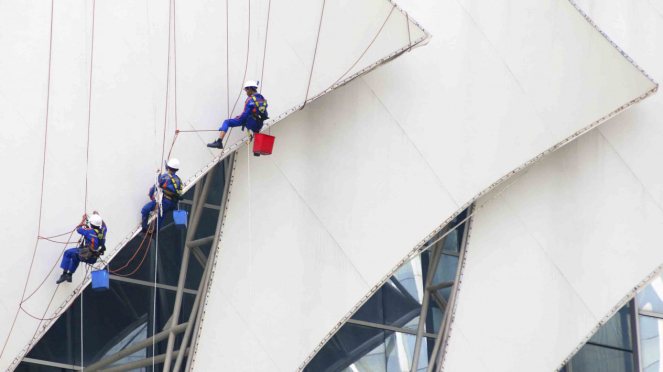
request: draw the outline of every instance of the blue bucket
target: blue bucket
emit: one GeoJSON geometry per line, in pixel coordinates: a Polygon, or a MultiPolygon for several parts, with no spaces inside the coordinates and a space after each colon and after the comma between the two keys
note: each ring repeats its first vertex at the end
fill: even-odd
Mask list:
{"type": "Polygon", "coordinates": [[[176,210],[174,211],[173,212],[173,217],[175,225],[178,230],[183,230],[187,228],[187,212],[184,210],[176,210]]]}
{"type": "Polygon", "coordinates": [[[104,291],[109,289],[109,274],[107,270],[101,270],[97,271],[91,271],[92,286],[93,290],[98,291],[104,291]]]}

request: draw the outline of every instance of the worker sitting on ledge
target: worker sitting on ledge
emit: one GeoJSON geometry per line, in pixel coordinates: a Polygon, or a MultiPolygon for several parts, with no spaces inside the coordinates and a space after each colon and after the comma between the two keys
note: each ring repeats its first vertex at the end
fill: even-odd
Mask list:
{"type": "Polygon", "coordinates": [[[59,284],[65,281],[72,282],[72,274],[74,274],[81,261],[90,264],[95,264],[100,255],[103,255],[106,249],[105,244],[107,233],[107,226],[96,210],[92,216],[83,215],[83,219],[77,227],[76,231],[83,236],[82,245],[76,248],[67,249],[64,253],[60,266],[64,271],[56,283],[59,284]]]}
{"type": "Polygon", "coordinates": [[[223,149],[223,139],[230,127],[237,127],[241,126],[243,131],[245,127],[255,133],[259,133],[263,126],[265,120],[269,119],[267,109],[268,106],[267,101],[261,94],[257,93],[259,82],[251,81],[247,81],[244,86],[244,89],[248,98],[245,102],[244,110],[242,114],[234,119],[225,120],[220,130],[220,134],[219,139],[207,145],[207,147],[223,149]]]}
{"type": "MultiPolygon", "coordinates": [[[[171,211],[177,209],[178,203],[182,198],[183,191],[182,182],[176,174],[180,167],[180,162],[176,159],[170,159],[165,162],[167,173],[159,176],[158,182],[158,186],[163,195],[161,202],[161,210],[157,210],[157,218],[156,220],[157,230],[161,228],[166,213],[171,211]]],[[[142,221],[142,228],[141,233],[148,233],[148,223],[150,213],[155,210],[159,201],[156,192],[155,186],[152,186],[149,192],[150,201],[141,209],[142,221]]]]}

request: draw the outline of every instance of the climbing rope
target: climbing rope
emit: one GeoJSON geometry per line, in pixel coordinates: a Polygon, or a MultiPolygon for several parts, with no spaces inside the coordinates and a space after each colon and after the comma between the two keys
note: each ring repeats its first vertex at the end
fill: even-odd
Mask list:
{"type": "Polygon", "coordinates": [[[264,74],[266,57],[267,43],[268,41],[269,23],[271,11],[271,0],[269,0],[267,18],[265,36],[265,40],[263,54],[263,59],[261,76],[260,81],[259,91],[261,94],[264,84],[264,74]]]}
{"type": "Polygon", "coordinates": [[[94,43],[95,25],[95,15],[96,1],[94,0],[92,2],[92,22],[91,45],[90,72],[89,76],[88,113],[87,129],[86,152],[86,161],[85,184],[85,189],[84,210],[87,214],[88,188],[88,181],[89,159],[89,149],[91,121],[91,112],[92,92],[93,70],[94,43]]]}
{"type": "MultiPolygon", "coordinates": [[[[27,289],[39,242],[39,237],[41,233],[41,224],[43,204],[44,186],[46,163],[46,156],[48,133],[48,126],[50,99],[51,70],[52,64],[53,18],[54,20],[54,0],[51,0],[50,33],[49,45],[48,74],[47,83],[46,106],[45,131],[44,136],[43,162],[42,167],[42,177],[40,195],[39,215],[38,222],[37,237],[32,257],[22,295],[21,302],[23,301],[27,289]]],[[[2,349],[0,352],[0,358],[4,353],[5,349],[12,333],[21,308],[20,303],[2,349]]]]}
{"type": "MultiPolygon", "coordinates": [[[[251,158],[250,143],[250,139],[247,143],[247,171],[248,205],[248,226],[249,232],[248,236],[249,242],[249,309],[251,309],[252,309],[251,301],[252,297],[252,238],[251,215],[251,191],[250,162],[251,158]]],[[[252,333],[252,315],[253,311],[249,310],[249,329],[252,333]]],[[[255,370],[254,369],[254,359],[252,355],[251,360],[251,371],[255,370]]]]}
{"type": "MultiPolygon", "coordinates": [[[[378,37],[381,33],[386,24],[390,18],[393,12],[396,8],[396,3],[394,5],[383,23],[375,36],[367,47],[364,51],[350,68],[340,77],[332,84],[326,89],[323,92],[331,89],[340,81],[358,64],[374,43],[378,37]]],[[[409,20],[408,22],[408,35],[409,33],[409,20]]]]}
{"type": "Polygon", "coordinates": [[[307,103],[309,92],[313,74],[316,59],[319,40],[319,36],[320,36],[323,19],[325,8],[326,0],[323,0],[323,2],[320,19],[318,31],[317,35],[312,64],[307,86],[307,90],[304,102],[300,110],[303,110],[307,103]]]}

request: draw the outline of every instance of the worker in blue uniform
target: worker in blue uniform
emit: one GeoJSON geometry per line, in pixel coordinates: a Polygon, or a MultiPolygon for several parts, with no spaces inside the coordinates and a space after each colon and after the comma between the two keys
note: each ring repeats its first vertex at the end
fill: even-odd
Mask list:
{"type": "MultiPolygon", "coordinates": [[[[170,159],[165,162],[166,164],[167,173],[159,176],[158,182],[158,186],[163,194],[161,202],[161,213],[157,210],[157,220],[156,224],[158,230],[163,226],[163,221],[166,213],[176,209],[179,201],[182,200],[183,189],[181,180],[176,174],[180,167],[180,162],[176,159],[170,159]]],[[[153,185],[149,192],[150,201],[141,209],[142,221],[142,233],[148,232],[148,223],[150,213],[156,210],[158,201],[155,192],[157,191],[153,185]]]]}
{"type": "Polygon", "coordinates": [[[82,241],[80,246],[75,248],[67,249],[64,253],[60,266],[64,271],[56,283],[59,284],[65,281],[72,282],[72,275],[76,270],[80,262],[84,262],[90,264],[95,264],[100,255],[103,255],[106,249],[105,244],[107,233],[107,226],[96,210],[92,216],[83,215],[81,223],[77,226],[76,230],[82,237],[82,241]],[[86,222],[90,222],[88,227],[86,222]]]}
{"type": "Polygon", "coordinates": [[[267,109],[268,106],[267,101],[262,95],[257,92],[259,82],[253,81],[247,81],[244,86],[244,90],[249,98],[245,101],[244,109],[242,114],[233,119],[225,120],[220,130],[220,135],[218,139],[211,143],[207,144],[207,147],[221,149],[223,148],[223,139],[230,127],[239,127],[246,128],[255,133],[259,133],[263,126],[265,120],[269,119],[267,109]]]}

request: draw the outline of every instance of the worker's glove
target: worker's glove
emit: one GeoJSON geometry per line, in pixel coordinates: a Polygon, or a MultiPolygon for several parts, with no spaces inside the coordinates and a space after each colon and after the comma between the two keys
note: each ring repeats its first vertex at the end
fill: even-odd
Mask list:
{"type": "Polygon", "coordinates": [[[100,255],[104,255],[106,250],[105,244],[104,246],[103,244],[99,252],[100,255]]]}

